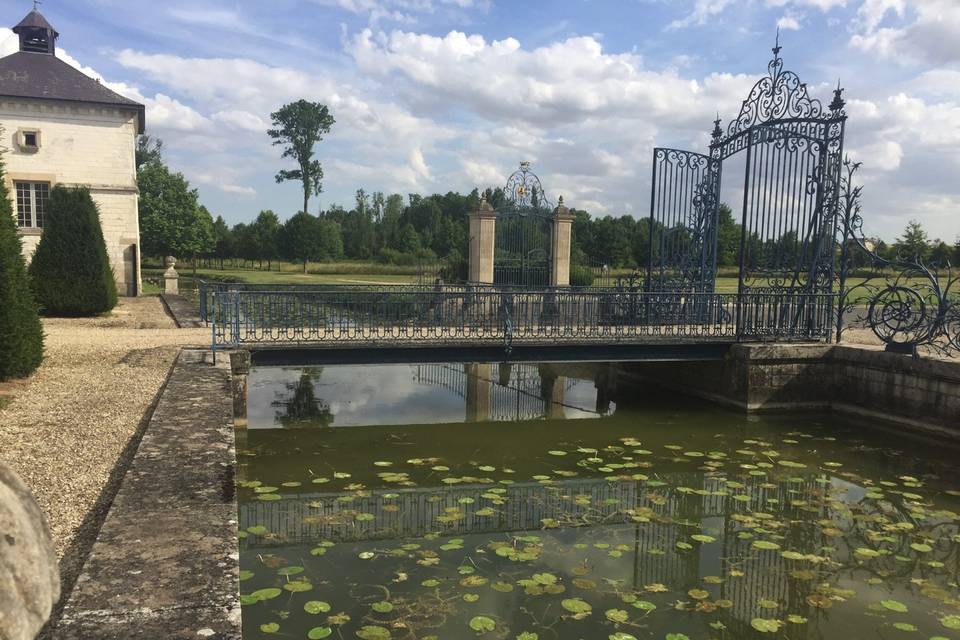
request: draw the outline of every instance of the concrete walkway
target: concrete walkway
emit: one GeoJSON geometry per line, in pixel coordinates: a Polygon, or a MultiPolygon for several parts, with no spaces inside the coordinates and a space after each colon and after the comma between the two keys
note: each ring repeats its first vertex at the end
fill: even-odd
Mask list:
{"type": "Polygon", "coordinates": [[[180,354],[135,455],[52,637],[58,640],[109,640],[199,638],[240,639],[239,566],[234,489],[234,437],[228,364],[213,367],[208,351],[186,350],[180,354]]]}

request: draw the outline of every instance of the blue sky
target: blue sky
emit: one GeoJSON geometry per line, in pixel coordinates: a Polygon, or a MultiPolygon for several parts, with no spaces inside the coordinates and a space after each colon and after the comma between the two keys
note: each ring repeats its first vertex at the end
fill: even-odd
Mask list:
{"type": "MultiPolygon", "coordinates": [[[[355,190],[432,193],[500,185],[521,159],[532,161],[549,194],[596,215],[645,215],[649,196],[650,158],[654,145],[704,150],[717,111],[725,121],[735,116],[750,87],[765,71],[778,24],[785,63],[810,85],[810,93],[828,103],[838,76],[846,89],[849,153],[864,163],[866,233],[893,238],[912,217],[921,220],[933,234],[952,243],[960,231],[960,3],[955,0],[632,0],[541,2],[482,0],[312,0],[234,1],[48,0],[40,9],[60,32],[60,56],[147,106],[147,132],[164,139],[169,164],[186,175],[210,210],[232,223],[252,219],[260,209],[272,208],[284,219],[296,211],[300,197],[296,183],[274,184],[273,175],[285,165],[265,134],[271,110],[301,97],[328,103],[338,123],[317,150],[325,169],[324,192],[311,206],[351,205],[355,190]]],[[[1,13],[8,26],[16,23],[32,4],[6,0],[1,13]]],[[[0,30],[0,54],[16,50],[12,33],[0,30]]],[[[724,197],[734,202],[739,187],[728,180],[724,197]]]]}

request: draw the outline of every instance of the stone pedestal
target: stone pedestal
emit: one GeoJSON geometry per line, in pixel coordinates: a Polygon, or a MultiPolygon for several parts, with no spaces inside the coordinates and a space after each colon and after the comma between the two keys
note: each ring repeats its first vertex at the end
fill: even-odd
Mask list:
{"type": "Polygon", "coordinates": [[[176,260],[173,256],[168,256],[165,260],[166,271],[164,273],[164,293],[172,295],[179,295],[178,282],[179,275],[174,268],[176,260]]]}
{"type": "Polygon", "coordinates": [[[469,279],[470,283],[489,284],[494,284],[494,260],[496,212],[485,199],[481,199],[478,209],[470,214],[469,221],[469,279]]]}
{"type": "Polygon", "coordinates": [[[554,225],[552,243],[552,263],[550,285],[554,287],[566,287],[570,285],[570,259],[572,244],[572,224],[574,216],[565,205],[561,195],[558,206],[554,209],[554,225]]]}

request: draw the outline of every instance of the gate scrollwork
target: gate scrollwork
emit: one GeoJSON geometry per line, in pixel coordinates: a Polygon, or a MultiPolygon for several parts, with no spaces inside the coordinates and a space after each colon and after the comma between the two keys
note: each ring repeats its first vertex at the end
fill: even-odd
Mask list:
{"type": "Polygon", "coordinates": [[[960,354],[960,275],[954,273],[949,263],[938,265],[926,264],[920,256],[884,257],[878,254],[876,245],[864,236],[861,204],[862,186],[854,186],[854,177],[861,165],[846,158],[841,183],[842,216],[841,223],[841,252],[839,276],[840,301],[837,319],[837,342],[849,329],[868,329],[892,351],[917,354],[919,348],[942,355],[960,354]]]}

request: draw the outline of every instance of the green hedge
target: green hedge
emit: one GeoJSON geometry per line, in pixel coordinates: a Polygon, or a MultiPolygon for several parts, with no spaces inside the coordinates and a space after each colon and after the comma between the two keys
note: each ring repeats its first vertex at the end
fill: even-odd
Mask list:
{"type": "Polygon", "coordinates": [[[36,298],[44,315],[61,316],[94,316],[111,310],[117,304],[117,289],[107,254],[96,205],[86,188],[66,188],[57,186],[51,190],[44,231],[29,269],[36,298]]]}
{"type": "Polygon", "coordinates": [[[13,217],[9,196],[3,177],[2,165],[0,165],[0,380],[27,376],[39,366],[43,358],[43,335],[37,308],[30,286],[20,240],[13,217]]]}
{"type": "Polygon", "coordinates": [[[570,271],[570,285],[574,287],[587,287],[592,286],[594,279],[594,274],[590,268],[582,266],[573,266],[570,271]]]}

